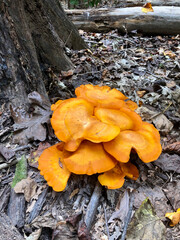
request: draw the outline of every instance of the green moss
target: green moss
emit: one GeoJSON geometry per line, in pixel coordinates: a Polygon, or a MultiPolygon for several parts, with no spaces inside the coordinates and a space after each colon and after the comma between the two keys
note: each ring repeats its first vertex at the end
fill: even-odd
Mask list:
{"type": "Polygon", "coordinates": [[[14,188],[17,183],[23,179],[26,179],[27,177],[27,161],[25,156],[24,155],[20,158],[22,159],[16,164],[16,169],[14,178],[12,182],[11,187],[14,188]]]}

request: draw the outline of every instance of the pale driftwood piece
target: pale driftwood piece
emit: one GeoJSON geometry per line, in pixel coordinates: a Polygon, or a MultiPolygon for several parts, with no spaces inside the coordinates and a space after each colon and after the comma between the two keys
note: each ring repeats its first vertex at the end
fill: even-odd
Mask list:
{"type": "Polygon", "coordinates": [[[0,240],[22,240],[24,239],[18,231],[13,225],[10,219],[5,213],[1,212],[0,213],[0,240]]]}
{"type": "Polygon", "coordinates": [[[151,2],[152,6],[180,6],[180,1],[178,0],[153,0],[149,1],[145,0],[121,0],[117,2],[116,7],[127,7],[142,6],[146,3],[149,2],[151,2]]]}
{"type": "Polygon", "coordinates": [[[14,189],[11,188],[10,199],[8,207],[8,211],[7,212],[8,216],[11,220],[13,225],[18,227],[19,228],[20,228],[24,226],[25,218],[25,201],[24,194],[19,194],[15,193],[14,189]]]}
{"type": "Polygon", "coordinates": [[[39,215],[41,210],[43,206],[45,201],[46,201],[46,197],[48,190],[48,186],[41,194],[38,199],[34,206],[33,210],[30,212],[29,217],[27,221],[28,225],[29,224],[39,215]]]}
{"type": "Polygon", "coordinates": [[[142,33],[149,34],[167,35],[168,34],[175,35],[180,33],[180,7],[169,7],[154,7],[154,12],[143,13],[140,7],[119,8],[111,9],[104,9],[106,8],[87,10],[66,10],[66,12],[70,19],[71,19],[78,29],[82,29],[86,31],[101,32],[107,32],[111,30],[116,29],[123,33],[128,33],[134,30],[136,30],[142,33]]]}
{"type": "Polygon", "coordinates": [[[99,183],[98,181],[97,183],[94,190],[90,200],[89,204],[87,208],[87,210],[84,221],[85,221],[86,226],[88,230],[90,230],[92,226],[92,224],[94,220],[98,205],[99,204],[99,200],[101,196],[102,191],[102,187],[99,183]]]}

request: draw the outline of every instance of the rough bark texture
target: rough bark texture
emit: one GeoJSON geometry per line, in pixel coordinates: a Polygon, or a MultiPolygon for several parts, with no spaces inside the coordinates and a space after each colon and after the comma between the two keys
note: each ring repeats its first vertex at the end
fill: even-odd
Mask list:
{"type": "Polygon", "coordinates": [[[24,226],[25,212],[25,198],[23,194],[16,194],[14,190],[14,189],[11,188],[10,200],[9,203],[7,213],[8,216],[11,220],[13,225],[19,228],[22,228],[24,226]]]}
{"type": "Polygon", "coordinates": [[[46,96],[46,92],[44,84],[44,78],[43,71],[45,68],[52,67],[58,71],[71,69],[73,66],[72,64],[64,52],[64,47],[67,46],[74,49],[80,49],[86,46],[84,43],[73,24],[69,21],[58,0],[19,0],[13,1],[1,1],[0,6],[0,40],[0,105],[6,102],[11,102],[13,105],[18,106],[24,102],[26,105],[27,94],[35,90],[46,96]]]}
{"type": "Polygon", "coordinates": [[[154,7],[154,12],[143,13],[141,10],[141,7],[130,7],[128,8],[104,9],[105,8],[100,9],[84,10],[66,10],[67,14],[78,28],[87,31],[105,32],[109,31],[113,29],[117,29],[121,32],[126,33],[135,30],[148,34],[180,34],[180,7],[154,7]]]}
{"type": "Polygon", "coordinates": [[[142,6],[146,3],[150,1],[153,6],[180,6],[180,1],[178,0],[153,0],[149,1],[145,0],[121,0],[117,1],[116,7],[127,7],[142,6]]]}
{"type": "Polygon", "coordinates": [[[2,211],[0,214],[0,240],[22,240],[24,239],[20,234],[17,229],[13,226],[11,221],[9,217],[5,214],[2,211]]]}

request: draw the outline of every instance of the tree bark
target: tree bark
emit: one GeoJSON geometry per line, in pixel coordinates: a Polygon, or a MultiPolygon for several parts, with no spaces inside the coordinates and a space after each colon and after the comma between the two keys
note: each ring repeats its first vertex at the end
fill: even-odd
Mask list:
{"type": "Polygon", "coordinates": [[[13,225],[10,218],[4,213],[2,212],[0,212],[0,240],[9,240],[11,239],[22,240],[24,239],[18,231],[13,225]]]}
{"type": "Polygon", "coordinates": [[[75,49],[80,49],[85,47],[84,41],[82,40],[73,24],[69,21],[58,0],[23,0],[9,1],[5,0],[0,2],[0,40],[0,105],[7,102],[11,102],[14,106],[25,105],[27,104],[27,94],[33,91],[36,91],[47,97],[45,86],[47,79],[43,71],[50,67],[58,71],[63,70],[65,71],[73,68],[72,63],[66,55],[64,51],[65,46],[75,49]]]}
{"type": "Polygon", "coordinates": [[[154,12],[143,13],[141,10],[141,7],[130,7],[128,8],[103,9],[81,10],[66,10],[66,12],[70,19],[71,19],[78,29],[82,29],[86,31],[99,32],[107,32],[114,29],[118,29],[121,33],[127,33],[136,30],[143,33],[148,34],[156,34],[160,35],[167,34],[180,34],[180,7],[153,7],[154,12]]]}

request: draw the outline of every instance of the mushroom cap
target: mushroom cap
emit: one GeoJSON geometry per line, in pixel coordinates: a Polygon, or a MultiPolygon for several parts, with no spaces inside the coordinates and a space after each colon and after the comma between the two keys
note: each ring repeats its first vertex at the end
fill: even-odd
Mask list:
{"type": "Polygon", "coordinates": [[[109,141],[115,138],[119,134],[120,130],[118,126],[111,125],[103,123],[97,119],[93,115],[93,106],[85,100],[76,98],[70,98],[72,99],[65,100],[61,103],[57,107],[54,112],[51,119],[51,123],[56,135],[60,140],[65,142],[65,149],[69,151],[75,151],[79,146],[82,140],[86,139],[96,143],[109,141]]]}
{"type": "Polygon", "coordinates": [[[89,141],[85,140],[80,145],[78,149],[74,152],[69,152],[65,150],[63,152],[63,156],[64,162],[66,166],[69,170],[70,171],[76,174],[85,174],[90,175],[107,171],[113,168],[117,162],[109,154],[105,152],[102,144],[100,143],[93,143],[89,141]]]}
{"type": "Polygon", "coordinates": [[[121,188],[123,186],[125,179],[124,180],[125,175],[121,170],[121,169],[117,164],[114,168],[98,176],[98,179],[101,185],[105,186],[109,189],[114,189],[121,188]]]}
{"type": "Polygon", "coordinates": [[[143,121],[142,128],[139,130],[135,131],[127,130],[120,132],[120,133],[116,138],[109,142],[105,143],[103,143],[104,145],[105,150],[110,154],[117,160],[125,163],[129,161],[131,149],[134,149],[137,153],[139,157],[143,162],[147,163],[153,161],[157,159],[161,153],[162,150],[160,142],[160,138],[158,130],[151,124],[144,122],[143,121]]]}
{"type": "Polygon", "coordinates": [[[125,107],[126,107],[134,111],[134,109],[135,111],[138,107],[137,103],[134,102],[130,100],[126,100],[128,101],[125,101],[125,107]]]}
{"type": "Polygon", "coordinates": [[[128,163],[119,163],[119,165],[122,171],[125,175],[127,177],[133,180],[137,180],[139,177],[139,172],[136,166],[130,162],[126,162],[128,163]]]}
{"type": "Polygon", "coordinates": [[[62,143],[58,143],[58,144],[52,146],[44,150],[40,157],[38,161],[39,163],[38,169],[40,170],[40,174],[43,175],[48,184],[48,185],[52,187],[54,191],[62,191],[65,189],[66,185],[71,173],[70,172],[66,167],[64,164],[62,156],[64,156],[63,155],[62,151],[60,151],[62,143]]]}
{"type": "Polygon", "coordinates": [[[54,111],[56,110],[59,105],[64,101],[62,100],[58,100],[56,103],[51,105],[51,110],[54,111]]]}
{"type": "Polygon", "coordinates": [[[104,123],[109,124],[117,125],[120,129],[120,131],[132,129],[133,130],[137,130],[141,128],[142,122],[141,118],[138,114],[131,110],[127,108],[122,108],[118,110],[114,109],[100,108],[95,108],[94,113],[94,114],[97,118],[98,119],[104,123]]]}
{"type": "Polygon", "coordinates": [[[111,89],[110,87],[106,86],[94,86],[90,84],[86,84],[88,85],[81,85],[80,87],[76,88],[75,93],[77,97],[78,98],[82,98],[93,104],[94,106],[106,108],[118,109],[124,106],[125,104],[123,100],[127,99],[127,97],[119,91],[116,89],[111,89]]]}
{"type": "Polygon", "coordinates": [[[176,212],[166,213],[165,216],[166,217],[170,219],[171,220],[170,225],[172,227],[176,225],[180,222],[180,208],[178,208],[176,212]]]}

